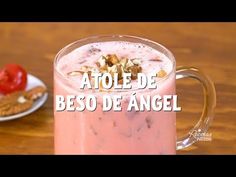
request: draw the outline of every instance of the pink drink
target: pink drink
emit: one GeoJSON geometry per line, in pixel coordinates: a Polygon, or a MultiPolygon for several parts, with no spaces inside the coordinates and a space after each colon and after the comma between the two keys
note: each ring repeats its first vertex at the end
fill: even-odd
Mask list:
{"type": "Polygon", "coordinates": [[[86,111],[82,112],[70,112],[66,111],[60,112],[54,112],[55,118],[55,153],[58,154],[176,154],[176,116],[175,112],[166,112],[162,111],[158,112],[153,111],[135,112],[137,111],[126,112],[130,95],[135,91],[137,96],[141,94],[144,95],[166,95],[175,94],[175,65],[172,59],[167,58],[172,54],[159,52],[165,52],[162,46],[158,46],[160,51],[140,42],[140,43],[116,41],[104,42],[90,43],[78,46],[75,50],[71,50],[59,58],[55,66],[54,75],[54,95],[69,95],[92,94],[96,95],[98,102],[98,108],[93,112],[86,111]],[[108,93],[97,90],[86,90],[82,91],[78,89],[80,81],[82,76],[68,76],[67,73],[77,70],[84,65],[95,66],[95,63],[101,55],[106,55],[109,54],[115,54],[119,57],[136,58],[141,58],[142,62],[142,72],[147,75],[153,72],[157,73],[161,69],[166,70],[167,76],[158,80],[158,89],[148,89],[136,90],[136,80],[132,80],[132,89],[120,92],[113,90],[108,93]],[[102,112],[102,95],[107,94],[113,95],[122,94],[123,98],[122,105],[122,112],[117,112],[112,111],[106,112],[102,112]],[[162,61],[153,61],[157,59],[162,61]]]}

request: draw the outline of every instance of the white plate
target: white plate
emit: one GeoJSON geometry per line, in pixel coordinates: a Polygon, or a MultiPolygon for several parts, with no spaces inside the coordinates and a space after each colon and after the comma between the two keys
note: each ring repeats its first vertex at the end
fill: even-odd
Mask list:
{"type": "MultiPolygon", "coordinates": [[[[43,96],[36,101],[34,103],[32,107],[30,108],[32,109],[27,110],[24,112],[10,116],[6,116],[2,117],[0,115],[0,122],[2,121],[6,121],[15,119],[23,117],[29,114],[30,114],[38,109],[46,102],[48,95],[46,92],[43,96]]],[[[28,90],[36,86],[42,86],[46,87],[46,86],[41,80],[34,76],[30,74],[28,74],[28,83],[26,89],[27,90],[28,90]]]]}

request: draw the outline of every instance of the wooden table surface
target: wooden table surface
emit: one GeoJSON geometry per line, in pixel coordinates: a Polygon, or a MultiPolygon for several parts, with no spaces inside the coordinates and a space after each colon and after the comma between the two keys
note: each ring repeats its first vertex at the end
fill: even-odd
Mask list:
{"type": "MultiPolygon", "coordinates": [[[[194,66],[200,68],[211,77],[215,84],[217,96],[217,103],[214,120],[209,132],[212,133],[212,141],[206,142],[198,142],[186,149],[177,152],[180,154],[236,154],[236,23],[0,23],[0,67],[7,63],[18,63],[24,66],[28,72],[42,79],[48,87],[49,93],[49,97],[45,105],[40,109],[32,114],[20,119],[6,122],[0,122],[0,154],[53,154],[53,99],[53,59],[57,52],[63,47],[69,43],[81,38],[93,35],[110,34],[126,34],[148,38],[162,44],[168,48],[174,53],[178,65],[194,66]]],[[[197,82],[190,79],[186,79],[177,82],[177,92],[179,96],[182,112],[177,114],[177,128],[178,136],[185,134],[197,121],[200,115],[203,104],[203,99],[202,88],[197,82]]]]}

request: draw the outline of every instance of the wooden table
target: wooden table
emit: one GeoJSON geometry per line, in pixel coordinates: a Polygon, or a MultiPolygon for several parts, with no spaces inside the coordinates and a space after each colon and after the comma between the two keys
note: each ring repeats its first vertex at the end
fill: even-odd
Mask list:
{"type": "MultiPolygon", "coordinates": [[[[45,105],[39,110],[32,114],[21,119],[5,122],[0,122],[0,154],[53,154],[53,148],[53,79],[52,75],[53,67],[52,63],[55,55],[60,49],[69,43],[81,38],[93,35],[104,34],[128,34],[148,38],[158,42],[164,45],[172,51],[176,57],[177,65],[181,65],[194,66],[200,68],[211,77],[215,84],[217,95],[217,104],[214,121],[209,131],[212,135],[213,140],[209,142],[198,142],[186,149],[177,152],[180,154],[236,154],[236,51],[236,23],[0,23],[0,67],[7,63],[18,63],[24,66],[28,72],[40,78],[47,84],[49,92],[49,97],[45,105]]],[[[187,78],[186,80],[177,82],[177,91],[183,111],[177,114],[177,125],[178,137],[187,132],[197,121],[201,113],[203,100],[201,87],[197,82],[187,78]]]]}

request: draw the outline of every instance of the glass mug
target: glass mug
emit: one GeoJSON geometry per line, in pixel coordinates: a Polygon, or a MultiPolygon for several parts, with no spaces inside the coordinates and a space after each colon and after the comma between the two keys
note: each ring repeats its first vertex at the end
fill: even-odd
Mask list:
{"type": "MultiPolygon", "coordinates": [[[[192,136],[192,132],[206,133],[213,118],[214,108],[216,104],[216,98],[214,85],[210,79],[200,71],[193,67],[178,67],[176,70],[176,63],[173,54],[165,47],[155,42],[138,37],[119,35],[113,35],[109,36],[96,36],[82,39],[68,45],[59,51],[55,58],[54,65],[54,142],[55,154],[176,154],[176,150],[182,149],[189,146],[197,141],[196,137],[192,136]],[[152,111],[136,112],[134,111],[128,112],[124,109],[120,112],[109,111],[104,113],[98,99],[98,104],[97,109],[93,112],[85,111],[83,112],[55,111],[55,95],[81,95],[81,91],[76,90],[76,84],[68,80],[62,73],[57,66],[61,58],[77,48],[86,44],[105,41],[124,41],[145,44],[162,53],[172,61],[173,66],[172,70],[161,82],[162,87],[153,91],[142,93],[143,94],[156,95],[154,94],[165,95],[175,94],[176,86],[175,80],[189,77],[198,80],[203,87],[204,95],[204,105],[201,117],[192,130],[186,136],[177,139],[176,134],[176,112],[166,112],[162,111],[158,112],[152,111]]],[[[132,94],[133,90],[126,90],[122,94],[127,96],[132,94]]],[[[122,106],[127,107],[128,102],[123,102],[122,106]]]]}

